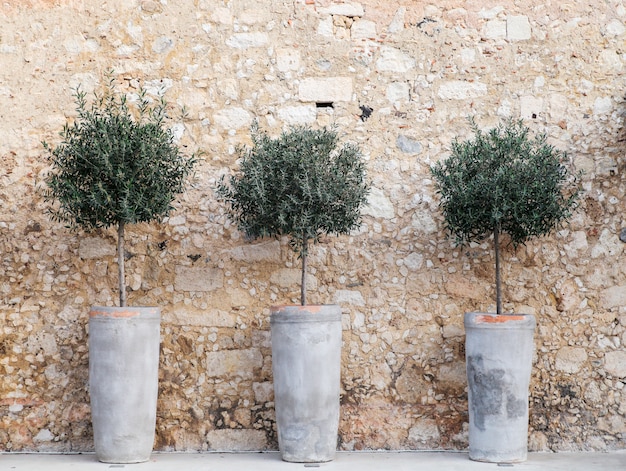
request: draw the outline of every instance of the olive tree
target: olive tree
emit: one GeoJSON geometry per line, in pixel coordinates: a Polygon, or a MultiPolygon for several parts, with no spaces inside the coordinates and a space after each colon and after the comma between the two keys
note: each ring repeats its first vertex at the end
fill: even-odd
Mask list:
{"type": "Polygon", "coordinates": [[[88,231],[113,226],[117,228],[117,246],[120,306],[126,306],[126,293],[124,267],[124,234],[127,225],[142,222],[159,221],[170,213],[175,196],[183,191],[186,179],[192,170],[196,157],[183,155],[174,141],[172,132],[166,125],[167,104],[162,94],[157,101],[151,102],[143,88],[132,105],[127,95],[117,91],[112,73],[108,73],[103,92],[94,94],[93,102],[88,105],[85,93],[78,88],[74,94],[77,116],[73,123],[65,125],[61,135],[61,141],[56,147],[44,142],[51,168],[45,180],[47,187],[43,195],[50,204],[48,211],[54,221],[66,223],[70,228],[88,231]]]}
{"type": "Polygon", "coordinates": [[[253,238],[288,235],[292,249],[302,258],[301,304],[306,305],[306,289],[307,257],[310,243],[319,241],[322,234],[346,234],[359,226],[361,217],[361,208],[365,204],[369,188],[366,179],[366,170],[361,151],[356,145],[350,144],[339,145],[337,132],[330,128],[314,129],[304,126],[296,127],[284,132],[277,138],[271,138],[255,124],[252,129],[252,147],[239,147],[238,154],[241,160],[239,173],[221,180],[217,189],[218,196],[227,203],[229,216],[246,236],[253,238]]]}
{"type": "Polygon", "coordinates": [[[502,314],[500,248],[501,234],[508,234],[514,246],[525,243],[532,238],[548,234],[569,218],[578,202],[580,174],[572,172],[566,154],[547,143],[545,133],[530,137],[529,128],[524,125],[522,120],[509,119],[486,132],[480,131],[474,121],[470,120],[474,135],[470,140],[453,140],[451,155],[431,167],[447,229],[454,235],[458,244],[481,241],[493,235],[493,245],[495,254],[496,294],[497,313],[502,314]]]}

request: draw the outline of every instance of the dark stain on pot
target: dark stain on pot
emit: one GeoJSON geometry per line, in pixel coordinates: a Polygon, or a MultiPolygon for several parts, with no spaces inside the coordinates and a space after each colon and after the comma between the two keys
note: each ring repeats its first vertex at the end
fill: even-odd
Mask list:
{"type": "Polygon", "coordinates": [[[527,402],[526,400],[517,398],[512,394],[508,394],[507,399],[506,407],[507,413],[507,418],[516,418],[524,416],[526,414],[527,402]]]}
{"type": "Polygon", "coordinates": [[[497,414],[500,410],[504,401],[505,385],[503,380],[505,373],[503,369],[494,369],[490,370],[485,368],[483,363],[483,359],[481,355],[477,355],[468,357],[467,367],[469,388],[474,391],[478,388],[484,388],[487,394],[473,396],[473,401],[475,405],[474,411],[474,421],[477,428],[481,430],[485,430],[485,420],[486,416],[497,414]]]}
{"type": "Polygon", "coordinates": [[[478,387],[487,392],[483,395],[473,397],[473,401],[475,405],[474,416],[474,420],[476,425],[480,430],[484,430],[485,418],[490,415],[495,415],[499,413],[504,405],[508,418],[514,419],[520,417],[526,414],[527,402],[526,398],[518,398],[510,392],[508,384],[506,380],[506,372],[502,369],[489,369],[484,367],[483,359],[481,355],[469,357],[467,364],[469,389],[473,391],[478,387]]]}

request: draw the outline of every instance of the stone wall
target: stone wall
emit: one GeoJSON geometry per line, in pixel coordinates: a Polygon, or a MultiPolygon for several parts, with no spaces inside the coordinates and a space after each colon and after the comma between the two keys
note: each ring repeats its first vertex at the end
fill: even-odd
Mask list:
{"type": "Polygon", "coordinates": [[[470,136],[467,116],[474,116],[481,127],[494,126],[502,116],[522,117],[534,131],[547,133],[551,143],[568,152],[579,169],[585,170],[583,204],[568,226],[551,236],[505,252],[505,309],[536,314],[538,325],[532,383],[530,445],[532,450],[598,450],[624,448],[626,441],[626,312],[624,118],[626,8],[622,0],[591,2],[446,0],[438,2],[363,0],[358,3],[305,0],[26,0],[0,3],[0,423],[2,450],[81,451],[92,449],[87,383],[87,315],[90,304],[116,304],[115,232],[73,233],[48,220],[39,189],[47,167],[41,141],[58,142],[58,132],[74,115],[73,86],[92,92],[110,67],[130,94],[143,82],[153,94],[162,87],[173,107],[187,107],[185,120],[172,111],[175,135],[188,152],[204,151],[192,188],[181,197],[172,216],[161,224],[129,227],[127,281],[130,304],[163,306],[163,318],[157,450],[260,450],[276,448],[269,339],[269,305],[297,301],[299,263],[284,240],[246,241],[226,218],[212,191],[218,178],[236,167],[236,146],[249,142],[249,126],[254,118],[272,135],[289,125],[335,123],[344,140],[359,144],[367,155],[372,191],[361,229],[348,237],[328,238],[312,250],[310,302],[340,303],[345,314],[340,449],[461,449],[467,445],[462,312],[493,309],[493,260],[489,243],[456,248],[443,229],[428,166],[448,154],[453,136],[470,136]]]}

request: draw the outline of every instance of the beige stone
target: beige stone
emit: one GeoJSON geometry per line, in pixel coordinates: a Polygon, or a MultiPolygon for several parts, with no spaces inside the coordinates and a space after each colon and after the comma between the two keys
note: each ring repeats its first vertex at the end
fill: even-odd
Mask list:
{"type": "Polygon", "coordinates": [[[224,283],[224,274],[222,270],[208,267],[188,267],[180,266],[176,268],[176,276],[174,282],[174,286],[177,291],[201,291],[199,292],[213,291],[223,287],[224,283]]]}
{"type": "Polygon", "coordinates": [[[262,367],[263,359],[259,349],[248,349],[246,350],[225,350],[207,353],[207,374],[211,377],[222,377],[227,376],[233,378],[238,377],[244,379],[254,379],[256,371],[262,367]]]}
{"type": "Polygon", "coordinates": [[[555,367],[559,370],[568,373],[578,373],[588,359],[585,349],[580,347],[562,347],[557,353],[555,367]]]}

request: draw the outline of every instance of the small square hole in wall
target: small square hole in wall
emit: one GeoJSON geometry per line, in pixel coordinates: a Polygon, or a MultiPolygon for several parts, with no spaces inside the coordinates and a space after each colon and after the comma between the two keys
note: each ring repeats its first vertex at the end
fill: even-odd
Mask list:
{"type": "Polygon", "coordinates": [[[316,102],[316,108],[321,109],[326,109],[331,108],[329,109],[334,109],[334,103],[332,102],[316,102]]]}

